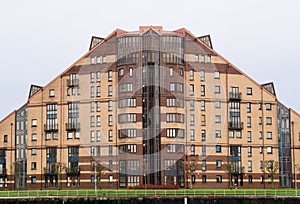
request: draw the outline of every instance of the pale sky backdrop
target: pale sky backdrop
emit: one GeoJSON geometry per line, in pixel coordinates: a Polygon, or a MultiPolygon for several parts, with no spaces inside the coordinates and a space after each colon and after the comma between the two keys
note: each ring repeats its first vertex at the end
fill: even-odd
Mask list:
{"type": "Polygon", "coordinates": [[[0,102],[0,120],[26,102],[31,84],[43,86],[64,70],[87,51],[92,35],[105,37],[117,28],[128,30],[138,30],[139,25],[161,25],[167,30],[174,30],[184,27],[197,36],[211,34],[214,49],[258,82],[263,83],[273,81],[276,87],[277,95],[284,104],[300,112],[300,96],[299,92],[300,72],[299,60],[300,56],[300,1],[296,0],[191,0],[180,1],[176,0],[151,0],[147,1],[135,0],[114,0],[110,1],[94,0],[53,0],[49,1],[33,0],[0,0],[0,91],[1,95],[0,102]]]}

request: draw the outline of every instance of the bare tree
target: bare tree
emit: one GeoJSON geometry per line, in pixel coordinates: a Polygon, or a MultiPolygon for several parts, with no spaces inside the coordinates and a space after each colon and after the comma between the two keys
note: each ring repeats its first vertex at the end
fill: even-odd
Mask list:
{"type": "Polygon", "coordinates": [[[271,160],[267,160],[269,161],[264,161],[263,164],[262,172],[265,173],[266,173],[270,176],[271,180],[272,188],[274,188],[274,176],[277,172],[279,169],[279,162],[277,161],[271,160]]]}
{"type": "Polygon", "coordinates": [[[62,188],[61,187],[61,176],[64,171],[65,173],[67,169],[65,165],[65,164],[59,162],[55,162],[53,165],[55,173],[57,174],[57,181],[58,189],[62,188]]]}
{"type": "Polygon", "coordinates": [[[223,164],[222,167],[224,171],[228,174],[229,178],[229,186],[231,190],[232,188],[232,177],[235,171],[234,172],[234,167],[232,161],[231,163],[223,164]]]}
{"type": "Polygon", "coordinates": [[[96,162],[95,167],[96,172],[99,179],[97,181],[97,178],[95,178],[95,182],[98,182],[98,189],[101,189],[101,179],[102,173],[105,168],[100,162],[96,162]]]}
{"type": "Polygon", "coordinates": [[[11,171],[13,175],[14,173],[15,179],[15,189],[18,190],[19,190],[20,179],[21,177],[22,168],[23,166],[21,162],[17,161],[18,162],[14,162],[11,167],[11,171]]]}
{"type": "Polygon", "coordinates": [[[195,161],[184,161],[183,164],[184,165],[188,175],[190,176],[190,187],[192,190],[192,181],[193,183],[192,179],[192,175],[197,169],[197,165],[195,161]]]}

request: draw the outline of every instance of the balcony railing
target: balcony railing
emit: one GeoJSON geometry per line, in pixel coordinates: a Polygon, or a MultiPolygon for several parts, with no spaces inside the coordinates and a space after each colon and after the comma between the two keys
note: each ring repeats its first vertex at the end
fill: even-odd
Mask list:
{"type": "Polygon", "coordinates": [[[80,130],[80,123],[66,123],[66,130],[69,131],[76,131],[80,130]]]}
{"type": "Polygon", "coordinates": [[[7,169],[3,168],[5,169],[0,169],[0,175],[2,175],[2,176],[7,174],[7,169]]]}
{"type": "Polygon", "coordinates": [[[44,174],[49,175],[53,175],[57,174],[56,171],[55,167],[52,167],[48,168],[44,168],[44,174]]]}
{"type": "Polygon", "coordinates": [[[66,171],[67,175],[71,176],[74,175],[72,176],[79,175],[80,174],[80,170],[79,166],[77,167],[67,168],[67,173],[66,171]]]}
{"type": "Polygon", "coordinates": [[[44,131],[47,132],[57,132],[58,130],[58,124],[54,124],[48,125],[50,124],[44,124],[44,131]]]}
{"type": "Polygon", "coordinates": [[[69,80],[68,78],[67,82],[67,86],[70,87],[78,87],[79,85],[79,80],[77,79],[69,80]]]}
{"type": "Polygon", "coordinates": [[[232,130],[239,130],[243,129],[244,123],[242,122],[229,122],[229,129],[232,130]]]}
{"type": "Polygon", "coordinates": [[[241,100],[241,95],[243,95],[239,92],[240,93],[235,92],[230,92],[229,96],[231,100],[241,100]]]}

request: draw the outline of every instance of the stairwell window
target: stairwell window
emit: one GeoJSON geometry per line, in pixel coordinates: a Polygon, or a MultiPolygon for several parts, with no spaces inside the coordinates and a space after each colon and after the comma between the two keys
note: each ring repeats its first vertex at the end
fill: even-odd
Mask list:
{"type": "Polygon", "coordinates": [[[55,91],[56,90],[52,89],[50,90],[49,91],[49,97],[54,97],[55,95],[55,91]]]}
{"type": "Polygon", "coordinates": [[[248,87],[247,90],[247,95],[252,95],[252,88],[248,87]]]}

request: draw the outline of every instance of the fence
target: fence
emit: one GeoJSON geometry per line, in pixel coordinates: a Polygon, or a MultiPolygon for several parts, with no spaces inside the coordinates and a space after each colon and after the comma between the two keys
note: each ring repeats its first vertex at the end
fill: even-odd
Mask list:
{"type": "Polygon", "coordinates": [[[39,198],[60,197],[71,198],[82,197],[97,198],[101,197],[106,198],[119,198],[142,197],[192,197],[215,196],[239,196],[243,197],[247,196],[266,197],[270,196],[275,197],[299,197],[298,190],[290,189],[231,189],[233,190],[225,189],[196,189],[162,190],[127,190],[122,190],[62,190],[39,190],[35,191],[31,190],[17,191],[0,191],[0,199],[7,198],[39,198]]]}

